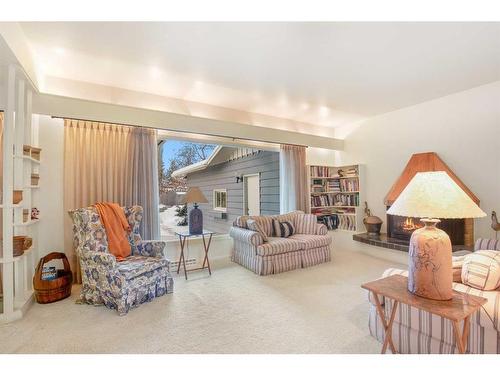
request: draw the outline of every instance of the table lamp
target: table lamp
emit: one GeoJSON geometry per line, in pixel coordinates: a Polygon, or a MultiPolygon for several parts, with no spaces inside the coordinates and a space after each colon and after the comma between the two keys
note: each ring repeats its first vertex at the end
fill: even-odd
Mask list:
{"type": "Polygon", "coordinates": [[[198,207],[198,203],[208,203],[208,201],[201,191],[198,187],[190,187],[187,192],[184,196],[182,200],[182,204],[194,203],[194,206],[189,213],[188,223],[189,227],[189,234],[203,234],[203,216],[202,212],[198,207]]]}
{"type": "Polygon", "coordinates": [[[413,232],[410,240],[409,251],[409,263],[408,290],[415,295],[436,300],[448,300],[452,298],[452,247],[450,239],[446,232],[435,226],[441,221],[437,218],[453,218],[457,219],[485,217],[486,215],[456,183],[446,172],[421,172],[416,174],[389,209],[386,214],[420,218],[425,226],[413,232]]]}

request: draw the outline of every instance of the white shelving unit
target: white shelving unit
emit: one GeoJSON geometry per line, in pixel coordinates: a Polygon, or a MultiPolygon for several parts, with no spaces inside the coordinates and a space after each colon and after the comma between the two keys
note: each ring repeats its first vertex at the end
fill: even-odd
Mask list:
{"type": "Polygon", "coordinates": [[[362,230],[363,226],[364,208],[363,210],[364,198],[363,194],[364,184],[364,165],[357,164],[357,165],[336,166],[314,165],[310,165],[308,169],[310,185],[311,213],[316,214],[320,222],[326,217],[334,215],[338,216],[339,224],[337,230],[344,230],[356,232],[362,230]],[[356,171],[350,173],[348,177],[339,175],[339,171],[349,171],[356,171]]]}
{"type": "Polygon", "coordinates": [[[0,208],[2,215],[2,245],[0,249],[1,292],[0,303],[0,323],[7,322],[21,318],[33,301],[32,280],[38,256],[38,220],[30,220],[31,208],[37,206],[37,186],[31,186],[31,173],[39,174],[40,161],[23,154],[23,145],[38,146],[38,137],[37,124],[32,125],[32,87],[22,71],[14,65],[6,67],[7,73],[7,82],[5,96],[7,100],[4,110],[2,148],[3,163],[2,168],[2,204],[0,208]],[[25,235],[32,238],[32,246],[20,256],[13,257],[13,239],[14,235],[25,235]],[[18,204],[9,204],[13,198],[13,190],[23,190],[23,200],[18,204]],[[28,210],[28,221],[23,222],[23,210],[28,210]]]}

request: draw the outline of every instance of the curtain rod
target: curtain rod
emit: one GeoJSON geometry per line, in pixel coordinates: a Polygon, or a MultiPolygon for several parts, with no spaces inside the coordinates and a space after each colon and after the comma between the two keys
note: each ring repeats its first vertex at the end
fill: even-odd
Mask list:
{"type": "Polygon", "coordinates": [[[143,127],[151,129],[160,130],[165,130],[170,131],[187,134],[196,134],[215,137],[225,138],[234,141],[240,140],[245,141],[249,141],[265,143],[279,145],[283,145],[298,146],[307,148],[310,146],[299,144],[283,143],[279,143],[268,141],[264,141],[256,140],[249,138],[233,137],[221,135],[217,135],[206,133],[197,133],[186,131],[179,130],[161,129],[149,126],[135,125],[120,123],[114,123],[103,121],[99,121],[87,119],[75,118],[55,116],[51,116],[51,118],[54,118],[68,120],[84,121],[93,122],[97,122],[107,124],[124,126],[135,127],[143,127]]]}

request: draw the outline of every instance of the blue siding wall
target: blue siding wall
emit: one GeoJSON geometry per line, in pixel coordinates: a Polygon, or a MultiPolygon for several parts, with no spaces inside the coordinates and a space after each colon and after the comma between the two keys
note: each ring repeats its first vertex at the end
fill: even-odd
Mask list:
{"type": "Polygon", "coordinates": [[[187,176],[187,186],[196,186],[200,188],[210,203],[199,205],[203,212],[204,228],[219,233],[227,233],[235,218],[243,214],[244,197],[243,182],[236,183],[236,175],[242,175],[260,173],[261,215],[270,215],[279,214],[279,152],[259,151],[258,153],[209,167],[202,171],[192,173],[187,176]],[[227,219],[221,219],[221,213],[213,209],[213,189],[227,189],[227,219]]]}

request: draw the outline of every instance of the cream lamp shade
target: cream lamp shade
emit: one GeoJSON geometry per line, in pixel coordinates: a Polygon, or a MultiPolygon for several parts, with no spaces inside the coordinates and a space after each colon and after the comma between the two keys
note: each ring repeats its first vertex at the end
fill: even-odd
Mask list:
{"type": "Polygon", "coordinates": [[[182,202],[183,204],[188,203],[208,203],[208,201],[201,191],[198,187],[190,187],[187,192],[183,197],[182,202]]]}
{"type": "Polygon", "coordinates": [[[425,218],[474,218],[485,217],[486,215],[477,205],[458,185],[446,172],[440,171],[438,172],[420,172],[416,174],[389,209],[386,213],[392,215],[425,218]]]}

